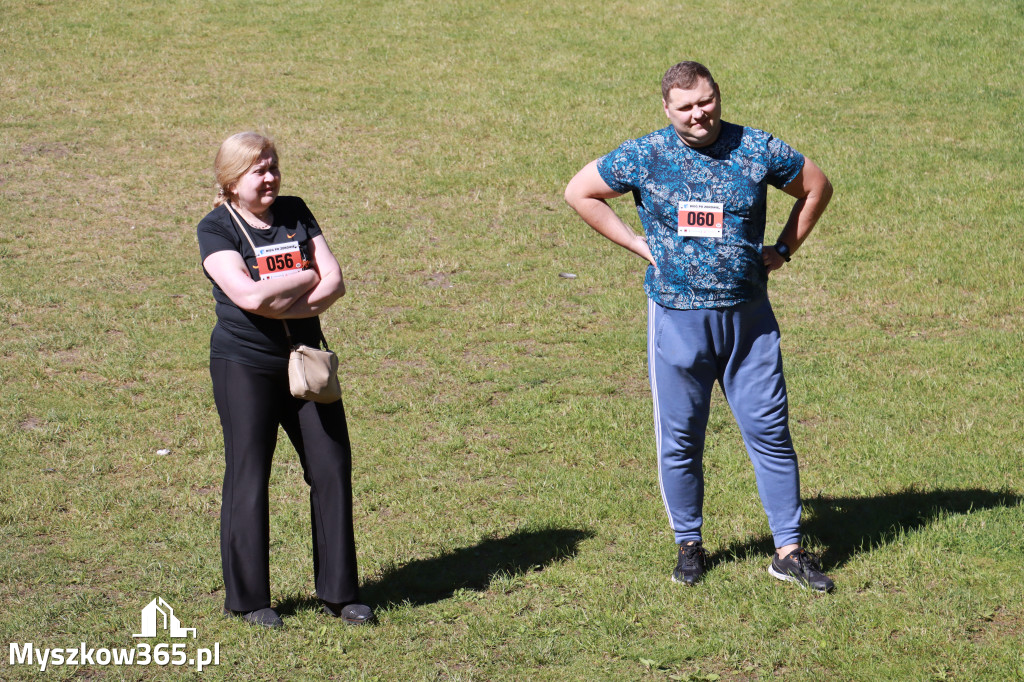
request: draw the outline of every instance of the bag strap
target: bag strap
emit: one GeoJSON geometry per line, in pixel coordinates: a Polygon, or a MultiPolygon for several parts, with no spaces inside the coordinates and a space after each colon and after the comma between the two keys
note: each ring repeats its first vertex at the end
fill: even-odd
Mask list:
{"type": "Polygon", "coordinates": [[[255,256],[256,248],[253,241],[248,233],[244,228],[242,222],[239,217],[231,206],[229,201],[224,204],[236,225],[243,235],[247,240],[252,248],[255,256]]]}
{"type": "MultiPolygon", "coordinates": [[[[286,320],[282,319],[282,323],[284,326],[287,339],[290,347],[294,347],[295,344],[293,343],[289,328],[286,320]]],[[[320,342],[322,346],[325,351],[330,351],[328,344],[321,328],[320,331],[320,342]]]]}

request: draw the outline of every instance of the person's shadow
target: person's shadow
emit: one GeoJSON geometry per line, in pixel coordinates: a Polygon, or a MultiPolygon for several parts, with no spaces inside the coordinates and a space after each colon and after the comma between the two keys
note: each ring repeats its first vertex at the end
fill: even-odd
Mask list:
{"type": "Polygon", "coordinates": [[[363,587],[363,592],[368,601],[381,606],[406,603],[414,605],[423,605],[437,602],[448,598],[461,589],[485,591],[496,576],[505,575],[512,577],[540,570],[552,564],[566,560],[576,555],[580,542],[594,536],[594,531],[578,529],[546,528],[544,529],[518,531],[507,536],[486,539],[474,545],[460,548],[431,558],[414,560],[406,564],[386,569],[381,576],[363,587]]]}
{"type": "MultiPolygon", "coordinates": [[[[574,557],[581,542],[595,536],[590,529],[547,528],[518,531],[507,536],[492,538],[426,559],[416,559],[402,565],[389,567],[361,588],[363,601],[377,608],[406,604],[417,606],[435,603],[451,597],[459,590],[485,591],[498,576],[516,577],[574,557]]],[[[882,546],[905,533],[923,528],[942,516],[1023,504],[1024,498],[1014,494],[980,489],[943,489],[930,491],[908,490],[866,497],[817,497],[804,500],[804,533],[825,548],[822,557],[823,569],[828,570],[840,567],[856,554],[882,546]]],[[[709,568],[738,559],[767,557],[775,550],[772,538],[767,534],[746,541],[736,542],[711,554],[709,568]]],[[[301,609],[318,607],[317,599],[308,597],[290,597],[278,604],[281,615],[290,615],[301,609]]]]}
{"type": "MultiPolygon", "coordinates": [[[[485,591],[495,577],[504,576],[514,577],[543,569],[549,565],[569,559],[577,554],[579,543],[595,535],[590,529],[545,528],[519,531],[503,537],[495,537],[427,559],[415,559],[403,565],[386,567],[381,575],[361,586],[361,599],[377,609],[401,604],[428,605],[449,598],[460,590],[485,591]]],[[[279,603],[277,609],[283,615],[293,614],[299,609],[318,608],[318,600],[308,597],[290,597],[279,603]]]]}
{"type": "MultiPolygon", "coordinates": [[[[978,489],[943,489],[928,491],[907,489],[899,492],[865,497],[817,497],[804,500],[804,535],[825,548],[822,557],[823,568],[830,569],[842,566],[854,555],[886,544],[905,532],[917,530],[948,514],[963,514],[984,509],[1019,506],[1024,499],[1016,494],[978,489]]],[[[710,562],[715,565],[737,558],[764,557],[774,552],[774,544],[769,534],[748,541],[735,543],[715,553],[710,562]]]]}

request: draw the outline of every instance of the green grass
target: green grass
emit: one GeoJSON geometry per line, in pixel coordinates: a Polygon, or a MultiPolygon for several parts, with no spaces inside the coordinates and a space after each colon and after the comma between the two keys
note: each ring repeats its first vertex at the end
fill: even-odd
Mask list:
{"type": "MultiPolygon", "coordinates": [[[[129,647],[143,606],[161,595],[199,636],[189,646],[221,645],[222,663],[201,674],[215,679],[1024,680],[1024,416],[1024,274],[1019,238],[1024,158],[1024,18],[1019,3],[748,3],[386,2],[7,2],[0,23],[0,555],[0,679],[36,679],[38,670],[9,664],[10,641],[46,647],[129,647]],[[645,353],[642,263],[590,232],[560,200],[565,183],[584,163],[664,123],[657,86],[666,67],[685,57],[707,62],[722,85],[726,119],[768,129],[818,162],[836,186],[835,199],[813,236],[770,286],[783,335],[794,432],[801,461],[808,538],[839,587],[825,598],[771,580],[763,571],[772,545],[745,451],[719,393],[707,437],[706,531],[714,569],[691,591],[669,582],[674,550],[657,488],[645,353]],[[213,202],[212,157],[224,136],[256,127],[279,141],[286,193],[302,195],[316,213],[345,271],[349,292],[323,319],[328,337],[340,355],[355,458],[356,523],[364,596],[378,607],[379,627],[350,630],[317,614],[312,588],[307,495],[295,453],[282,438],[272,481],[272,591],[288,627],[259,633],[219,615],[223,598],[217,538],[222,452],[206,366],[213,305],[199,265],[194,228],[213,202]]],[[[50,678],[199,677],[176,667],[50,668],[50,678]]],[[[789,203],[779,192],[769,198],[771,223],[780,227],[789,203]]],[[[630,201],[614,206],[636,226],[630,201]]]]}

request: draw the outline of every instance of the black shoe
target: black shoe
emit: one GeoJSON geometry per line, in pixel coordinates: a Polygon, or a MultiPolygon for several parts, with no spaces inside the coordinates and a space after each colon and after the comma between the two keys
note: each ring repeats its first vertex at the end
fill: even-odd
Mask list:
{"type": "Polygon", "coordinates": [[[339,618],[345,623],[351,625],[364,625],[374,622],[374,615],[371,608],[361,603],[337,604],[326,602],[322,602],[322,606],[324,613],[335,618],[339,618]]]}
{"type": "Polygon", "coordinates": [[[675,582],[682,583],[688,586],[694,586],[704,574],[708,555],[700,541],[692,541],[679,546],[677,565],[672,574],[671,579],[675,582]]]}
{"type": "Polygon", "coordinates": [[[245,612],[238,612],[230,610],[225,607],[223,611],[225,616],[239,618],[251,624],[269,628],[277,628],[283,626],[283,622],[275,610],[269,607],[257,610],[245,612]]]}
{"type": "Polygon", "coordinates": [[[776,554],[768,568],[768,573],[779,580],[793,582],[816,591],[828,593],[834,589],[834,582],[822,572],[819,558],[802,548],[798,548],[781,560],[776,554]]]}

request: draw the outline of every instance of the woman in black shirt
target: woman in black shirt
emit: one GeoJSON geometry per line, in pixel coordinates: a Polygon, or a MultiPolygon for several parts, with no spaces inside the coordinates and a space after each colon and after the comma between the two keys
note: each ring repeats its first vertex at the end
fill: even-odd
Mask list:
{"type": "Polygon", "coordinates": [[[283,427],[298,454],[310,492],[315,589],[325,612],[353,625],[372,621],[372,609],[360,603],[352,516],[351,453],[342,401],[324,404],[296,399],[289,392],[287,370],[290,341],[317,346],[322,333],[318,316],[346,292],[340,268],[311,212],[299,197],[278,197],[281,178],[274,142],[255,132],[235,134],[223,142],[214,161],[218,190],[213,210],[200,221],[197,231],[204,272],[212,283],[218,321],[211,336],[210,368],[215,401],[223,429],[226,461],[221,516],[221,553],[226,595],[224,612],[258,625],[277,627],[283,622],[270,605],[268,484],[279,425],[283,427]]]}

